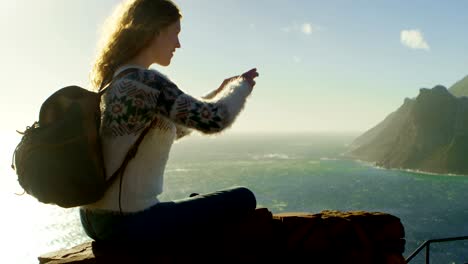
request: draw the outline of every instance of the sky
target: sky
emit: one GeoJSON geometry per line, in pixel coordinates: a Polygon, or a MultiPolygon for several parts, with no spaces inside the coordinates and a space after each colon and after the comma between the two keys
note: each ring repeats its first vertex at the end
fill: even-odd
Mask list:
{"type": "MultiPolygon", "coordinates": [[[[364,132],[377,124],[402,104],[405,98],[417,96],[420,88],[430,88],[439,84],[449,87],[468,74],[468,1],[456,0],[437,1],[433,0],[377,0],[373,1],[355,0],[176,0],[183,14],[180,38],[182,48],[177,51],[169,67],[153,66],[174,80],[181,89],[194,96],[201,96],[219,86],[224,79],[256,67],[260,75],[254,90],[245,108],[231,129],[236,132],[364,132]]],[[[37,120],[41,103],[57,89],[71,84],[89,87],[89,77],[102,25],[119,0],[0,0],[0,24],[3,38],[0,42],[2,83],[0,105],[1,129],[8,130],[21,129],[37,120]]]]}

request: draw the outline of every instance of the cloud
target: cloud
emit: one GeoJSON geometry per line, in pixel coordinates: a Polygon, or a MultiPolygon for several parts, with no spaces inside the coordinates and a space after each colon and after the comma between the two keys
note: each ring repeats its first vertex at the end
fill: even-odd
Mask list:
{"type": "Polygon", "coordinates": [[[304,23],[303,25],[302,23],[301,30],[304,34],[308,35],[315,31],[315,27],[309,23],[304,23]]]}
{"type": "Polygon", "coordinates": [[[296,63],[300,63],[302,60],[302,58],[297,56],[293,56],[293,61],[296,63]]]}
{"type": "Polygon", "coordinates": [[[309,35],[318,31],[322,30],[322,27],[306,22],[307,23],[297,24],[295,21],[292,26],[289,26],[281,28],[281,32],[282,31],[286,33],[293,32],[300,32],[306,35],[309,35]]]}
{"type": "Polygon", "coordinates": [[[402,44],[410,48],[414,49],[418,49],[429,50],[430,48],[427,42],[426,42],[422,33],[420,30],[415,29],[411,29],[409,30],[402,30],[400,34],[400,40],[402,44]]]}

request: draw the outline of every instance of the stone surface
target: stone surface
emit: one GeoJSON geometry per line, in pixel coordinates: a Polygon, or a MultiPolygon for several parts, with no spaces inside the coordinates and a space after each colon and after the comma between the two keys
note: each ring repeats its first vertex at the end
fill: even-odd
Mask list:
{"type": "Polygon", "coordinates": [[[90,242],[79,245],[73,248],[45,254],[39,257],[40,263],[56,264],[63,263],[188,263],[257,263],[273,262],[294,263],[298,262],[319,263],[365,263],[400,264],[406,263],[402,255],[404,248],[404,229],[399,218],[385,213],[352,211],[354,212],[326,211],[317,214],[303,213],[285,213],[272,215],[267,209],[258,209],[251,217],[239,225],[229,227],[216,238],[200,238],[189,243],[175,246],[152,245],[148,247],[135,249],[113,245],[107,245],[90,242]]]}
{"type": "Polygon", "coordinates": [[[314,263],[384,263],[393,264],[406,263],[402,255],[405,243],[403,226],[397,217],[385,213],[356,211],[352,212],[324,211],[318,214],[294,213],[277,214],[272,217],[281,223],[280,227],[282,235],[280,237],[284,244],[284,249],[291,258],[310,255],[314,255],[314,263]]]}

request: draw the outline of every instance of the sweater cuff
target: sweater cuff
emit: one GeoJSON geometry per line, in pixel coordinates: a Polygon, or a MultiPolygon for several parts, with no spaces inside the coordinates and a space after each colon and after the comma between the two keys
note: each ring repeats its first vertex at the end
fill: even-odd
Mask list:
{"type": "Polygon", "coordinates": [[[242,110],[245,104],[247,98],[252,91],[252,87],[246,80],[242,78],[238,78],[229,83],[225,89],[224,89],[220,99],[216,103],[225,108],[227,114],[226,119],[225,127],[229,127],[233,123],[235,119],[242,110]]]}

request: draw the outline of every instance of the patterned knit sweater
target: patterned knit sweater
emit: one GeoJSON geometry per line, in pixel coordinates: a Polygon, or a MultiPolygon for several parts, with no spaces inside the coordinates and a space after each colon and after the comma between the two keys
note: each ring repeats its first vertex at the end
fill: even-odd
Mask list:
{"type": "Polygon", "coordinates": [[[122,163],[127,152],[145,127],[153,125],[139,146],[137,154],[128,164],[122,179],[122,190],[119,196],[120,183],[121,179],[116,179],[100,201],[82,207],[84,208],[119,212],[121,207],[122,212],[136,212],[144,210],[158,203],[157,196],[162,193],[164,171],[171,147],[174,140],[190,133],[192,129],[208,134],[219,132],[229,127],[243,108],[247,98],[252,91],[252,87],[242,78],[233,80],[219,92],[213,92],[201,99],[197,99],[183,92],[165,76],[155,70],[140,68],[133,66],[125,66],[118,69],[115,75],[129,68],[138,68],[136,71],[131,71],[114,81],[105,93],[102,107],[101,136],[104,159],[108,178],[112,175],[122,163]]]}

